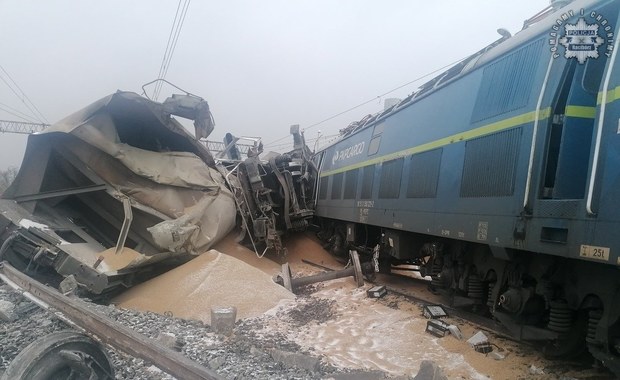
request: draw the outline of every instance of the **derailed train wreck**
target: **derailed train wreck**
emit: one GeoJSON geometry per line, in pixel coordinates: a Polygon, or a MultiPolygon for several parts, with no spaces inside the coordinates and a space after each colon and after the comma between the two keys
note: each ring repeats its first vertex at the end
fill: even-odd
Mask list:
{"type": "Polygon", "coordinates": [[[31,135],[19,174],[0,200],[0,257],[25,272],[55,272],[63,277],[73,275],[80,286],[92,293],[99,294],[126,287],[153,275],[156,263],[179,263],[205,251],[232,230],[236,223],[238,206],[241,211],[241,227],[249,227],[251,241],[281,250],[280,237],[290,225],[301,226],[312,213],[295,193],[293,182],[301,184],[301,174],[293,162],[299,155],[274,156],[269,162],[260,162],[256,153],[245,161],[229,159],[217,162],[199,139],[208,136],[214,126],[207,102],[192,95],[175,95],[160,104],[133,93],[118,92],[96,102],[58,122],[42,133],[31,135]],[[195,136],[190,135],[172,115],[194,119],[195,136]],[[275,213],[288,216],[281,224],[275,213]],[[285,212],[281,205],[290,204],[291,213],[285,212]]]}

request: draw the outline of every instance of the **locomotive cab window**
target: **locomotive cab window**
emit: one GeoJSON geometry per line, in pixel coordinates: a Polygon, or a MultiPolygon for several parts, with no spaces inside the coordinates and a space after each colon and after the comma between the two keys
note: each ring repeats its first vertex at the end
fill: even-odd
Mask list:
{"type": "Polygon", "coordinates": [[[377,153],[379,148],[381,139],[381,135],[374,137],[370,140],[368,151],[368,157],[377,153]]]}
{"type": "Polygon", "coordinates": [[[374,155],[378,152],[381,140],[381,135],[385,128],[385,124],[382,123],[374,126],[372,137],[369,144],[368,152],[368,156],[374,155]]]}

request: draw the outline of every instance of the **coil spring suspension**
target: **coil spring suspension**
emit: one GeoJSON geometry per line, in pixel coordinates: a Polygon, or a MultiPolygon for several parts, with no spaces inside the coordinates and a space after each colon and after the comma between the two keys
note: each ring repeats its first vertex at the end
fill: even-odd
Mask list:
{"type": "Polygon", "coordinates": [[[602,310],[597,309],[595,310],[591,310],[589,313],[588,325],[588,329],[586,338],[586,342],[593,344],[597,344],[600,342],[596,338],[596,331],[601,318],[602,318],[602,310]]]}
{"type": "Polygon", "coordinates": [[[308,220],[304,219],[300,219],[292,221],[292,229],[297,230],[304,230],[308,225],[308,220]]]}
{"type": "Polygon", "coordinates": [[[438,288],[443,288],[445,287],[444,282],[441,276],[442,266],[442,264],[437,262],[437,260],[434,260],[431,266],[431,286],[438,288]]]}
{"type": "Polygon", "coordinates": [[[560,333],[564,333],[569,332],[573,322],[573,313],[566,302],[562,301],[552,301],[550,304],[550,314],[549,318],[548,329],[560,333]]]}
{"type": "Polygon", "coordinates": [[[478,275],[474,273],[468,277],[468,292],[467,294],[469,298],[480,300],[483,298],[484,292],[484,288],[483,284],[478,275]]]}
{"type": "Polygon", "coordinates": [[[490,282],[488,284],[487,303],[486,303],[489,308],[492,310],[495,305],[495,301],[493,298],[493,289],[495,288],[496,284],[496,282],[490,282]]]}

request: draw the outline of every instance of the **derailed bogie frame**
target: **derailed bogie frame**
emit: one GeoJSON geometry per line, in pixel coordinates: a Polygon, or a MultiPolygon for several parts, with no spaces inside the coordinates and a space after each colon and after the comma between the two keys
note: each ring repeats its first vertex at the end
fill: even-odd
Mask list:
{"type": "Polygon", "coordinates": [[[246,149],[247,158],[242,160],[235,143],[238,139],[229,134],[225,140],[226,148],[219,156],[226,154],[228,158],[218,158],[220,170],[223,174],[234,195],[241,221],[241,227],[257,254],[262,257],[268,249],[273,249],[277,255],[285,255],[286,251],[281,238],[290,231],[303,231],[308,227],[314,215],[313,189],[317,176],[317,169],[310,160],[310,153],[297,125],[290,129],[295,142],[293,151],[285,154],[271,154],[267,160],[260,159],[259,155],[262,151],[262,143],[255,143],[255,148],[246,149]],[[264,245],[261,253],[258,245],[264,245]]]}

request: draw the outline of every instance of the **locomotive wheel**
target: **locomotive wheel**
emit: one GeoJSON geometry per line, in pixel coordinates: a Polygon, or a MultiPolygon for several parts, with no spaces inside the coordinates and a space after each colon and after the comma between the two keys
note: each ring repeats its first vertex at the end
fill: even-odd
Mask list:
{"type": "Polygon", "coordinates": [[[564,336],[559,338],[555,341],[549,343],[543,348],[543,352],[546,358],[553,359],[572,359],[576,358],[587,351],[585,339],[586,338],[588,321],[588,312],[580,309],[576,314],[574,322],[569,332],[564,336]]]}
{"type": "Polygon", "coordinates": [[[38,380],[57,379],[114,379],[114,371],[107,355],[102,349],[99,344],[82,334],[72,331],[62,331],[46,335],[30,344],[16,356],[2,376],[1,380],[26,379],[38,380]]]}

